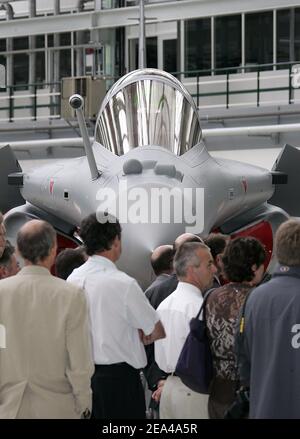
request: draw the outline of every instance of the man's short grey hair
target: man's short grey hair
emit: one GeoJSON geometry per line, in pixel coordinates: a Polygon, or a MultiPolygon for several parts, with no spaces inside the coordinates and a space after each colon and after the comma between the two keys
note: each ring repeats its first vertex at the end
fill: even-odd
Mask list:
{"type": "Polygon", "coordinates": [[[201,261],[196,252],[200,249],[205,249],[209,250],[209,247],[202,243],[198,242],[188,242],[181,245],[176,252],[174,259],[174,267],[176,274],[178,278],[186,276],[188,267],[200,267],[201,261]]]}
{"type": "Polygon", "coordinates": [[[34,230],[30,231],[23,230],[19,231],[17,238],[17,243],[18,249],[22,257],[27,260],[34,264],[44,260],[48,257],[56,241],[56,233],[53,227],[48,223],[43,221],[39,227],[34,230]]]}
{"type": "Polygon", "coordinates": [[[3,267],[9,267],[12,262],[12,257],[15,252],[15,249],[13,245],[7,240],[5,246],[4,251],[0,259],[0,266],[3,267]]]}
{"type": "Polygon", "coordinates": [[[283,265],[292,266],[300,266],[300,220],[289,220],[280,225],[277,231],[275,238],[275,248],[277,258],[279,263],[283,265]]]}

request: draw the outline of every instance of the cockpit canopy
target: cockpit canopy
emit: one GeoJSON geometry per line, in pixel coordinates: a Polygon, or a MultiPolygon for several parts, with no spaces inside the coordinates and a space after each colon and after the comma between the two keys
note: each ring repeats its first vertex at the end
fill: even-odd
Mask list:
{"type": "Polygon", "coordinates": [[[117,155],[123,155],[135,147],[152,145],[164,147],[178,155],[183,154],[201,141],[201,131],[200,122],[196,107],[192,98],[187,91],[177,79],[168,73],[155,69],[144,69],[131,72],[115,83],[106,96],[102,104],[97,120],[95,131],[95,140],[117,155]]]}

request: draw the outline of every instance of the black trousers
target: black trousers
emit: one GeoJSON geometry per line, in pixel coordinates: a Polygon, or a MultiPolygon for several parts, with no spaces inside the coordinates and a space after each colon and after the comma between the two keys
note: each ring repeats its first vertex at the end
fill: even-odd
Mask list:
{"type": "Polygon", "coordinates": [[[226,410],[228,409],[235,399],[236,391],[238,385],[237,381],[229,380],[218,377],[214,377],[211,383],[210,388],[210,394],[208,404],[208,411],[210,419],[223,419],[226,410]]]}
{"type": "Polygon", "coordinates": [[[99,419],[145,419],[145,412],[146,412],[144,391],[140,377],[140,372],[126,363],[119,363],[110,365],[95,365],[95,372],[92,378],[91,385],[93,393],[93,399],[92,418],[99,419]]]}

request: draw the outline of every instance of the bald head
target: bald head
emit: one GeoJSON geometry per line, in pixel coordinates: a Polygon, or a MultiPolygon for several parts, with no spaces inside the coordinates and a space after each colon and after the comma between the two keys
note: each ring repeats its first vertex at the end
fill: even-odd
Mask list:
{"type": "Polygon", "coordinates": [[[198,236],[191,233],[185,233],[177,237],[174,243],[174,250],[177,251],[180,246],[185,243],[190,242],[198,242],[203,243],[203,240],[198,236]]]}
{"type": "Polygon", "coordinates": [[[26,223],[20,230],[17,236],[17,244],[20,255],[24,258],[24,260],[34,265],[38,265],[47,259],[56,247],[56,232],[50,224],[44,221],[38,220],[33,220],[26,223]]]}
{"type": "Polygon", "coordinates": [[[152,252],[151,259],[151,264],[155,274],[157,276],[164,273],[169,274],[173,271],[173,261],[174,253],[173,246],[171,245],[163,245],[158,247],[152,252]]]}

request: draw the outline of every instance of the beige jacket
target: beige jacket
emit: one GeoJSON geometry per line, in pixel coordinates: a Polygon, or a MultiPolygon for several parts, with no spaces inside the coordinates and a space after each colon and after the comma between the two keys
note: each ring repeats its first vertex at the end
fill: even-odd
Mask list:
{"type": "Polygon", "coordinates": [[[37,266],[26,266],[17,275],[0,281],[0,324],[5,326],[6,334],[6,349],[0,349],[0,418],[79,418],[81,413],[87,408],[91,409],[91,398],[90,379],[94,370],[91,352],[87,306],[84,293],[78,288],[52,276],[47,269],[37,266]]]}

